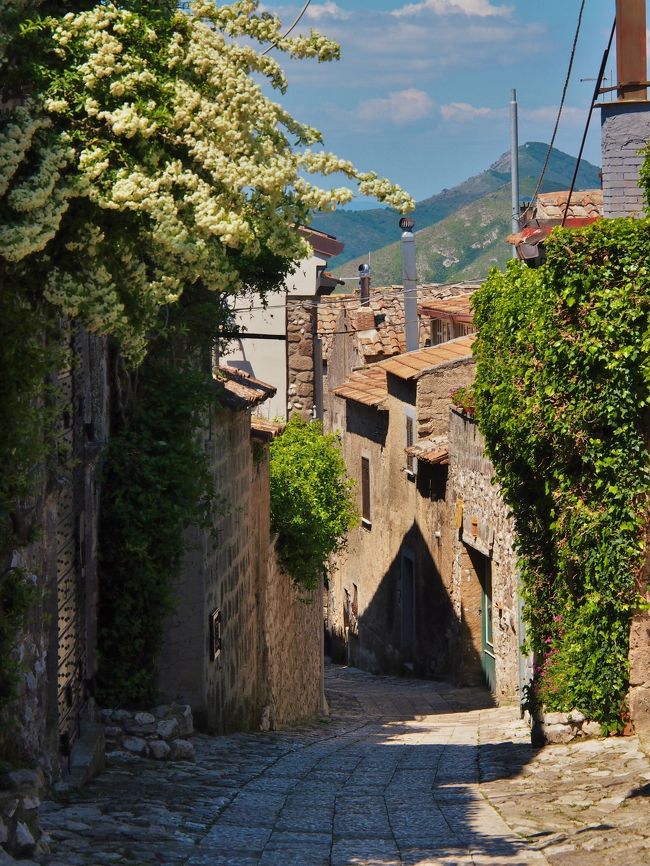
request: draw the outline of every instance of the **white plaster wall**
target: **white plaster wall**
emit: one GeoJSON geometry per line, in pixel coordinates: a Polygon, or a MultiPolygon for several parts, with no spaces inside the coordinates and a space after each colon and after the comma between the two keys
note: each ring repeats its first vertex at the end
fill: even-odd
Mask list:
{"type": "Polygon", "coordinates": [[[327,258],[315,254],[307,259],[303,260],[299,263],[295,272],[287,278],[286,282],[287,290],[289,295],[300,295],[313,296],[316,294],[318,283],[318,268],[324,268],[327,264],[327,258]]]}
{"type": "Polygon", "coordinates": [[[294,297],[302,296],[315,297],[318,284],[318,269],[326,265],[327,259],[314,255],[299,263],[294,274],[287,277],[286,290],[269,295],[267,308],[263,309],[258,294],[250,293],[236,300],[235,319],[244,332],[241,338],[232,341],[222,357],[222,362],[238,369],[242,369],[278,389],[275,397],[266,401],[255,413],[270,419],[287,417],[287,383],[286,308],[287,296],[294,297]],[[283,339],[258,339],[246,337],[246,333],[276,336],[283,339]]]}

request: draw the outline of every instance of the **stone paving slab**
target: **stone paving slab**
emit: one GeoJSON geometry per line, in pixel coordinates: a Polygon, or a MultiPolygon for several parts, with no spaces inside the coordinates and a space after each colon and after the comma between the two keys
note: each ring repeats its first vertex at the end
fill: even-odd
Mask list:
{"type": "Polygon", "coordinates": [[[42,804],[42,824],[50,836],[51,852],[43,861],[49,866],[334,866],[612,866],[650,866],[650,763],[634,738],[619,738],[534,749],[515,709],[494,707],[486,690],[459,689],[443,683],[373,676],[353,669],[330,667],[327,676],[331,718],[277,732],[216,737],[195,736],[196,764],[140,762],[113,766],[70,799],[42,804]]]}

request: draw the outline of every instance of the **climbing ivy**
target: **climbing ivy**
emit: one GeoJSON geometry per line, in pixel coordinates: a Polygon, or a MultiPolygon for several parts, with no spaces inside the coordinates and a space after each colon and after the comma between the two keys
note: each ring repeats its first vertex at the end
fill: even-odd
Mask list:
{"type": "Polygon", "coordinates": [[[342,547],[347,531],[357,524],[359,518],[353,498],[353,482],[348,478],[345,463],[335,434],[323,434],[321,422],[307,422],[294,415],[283,432],[271,445],[270,465],[271,487],[271,518],[273,531],[279,534],[278,548],[281,561],[295,582],[306,589],[314,589],[317,585],[328,557],[342,547]]]}
{"type": "Polygon", "coordinates": [[[184,531],[191,525],[208,526],[215,495],[204,451],[196,432],[205,423],[205,412],[213,400],[213,390],[206,375],[188,366],[148,361],[138,372],[137,389],[124,420],[112,438],[107,452],[100,528],[99,683],[101,703],[110,706],[150,706],[156,701],[157,665],[165,615],[173,610],[175,599],[173,586],[185,547],[184,531]]]}
{"type": "Polygon", "coordinates": [[[14,652],[34,594],[34,587],[21,568],[13,567],[11,553],[17,547],[27,544],[35,538],[33,495],[39,484],[46,484],[48,464],[55,443],[45,432],[51,424],[56,411],[56,389],[48,383],[47,374],[60,358],[60,343],[55,337],[55,320],[48,306],[16,291],[12,285],[2,284],[0,288],[0,710],[9,706],[15,697],[19,673],[19,664],[14,652]]]}
{"type": "Polygon", "coordinates": [[[628,675],[629,625],[641,591],[650,482],[648,447],[648,404],[650,377],[650,221],[613,218],[578,231],[556,229],[548,239],[546,264],[535,271],[511,262],[504,274],[495,270],[475,296],[477,378],[474,388],[477,417],[506,502],[512,510],[517,532],[528,646],[539,659],[534,685],[535,697],[551,711],[577,708],[609,729],[617,729],[624,714],[628,675]]]}

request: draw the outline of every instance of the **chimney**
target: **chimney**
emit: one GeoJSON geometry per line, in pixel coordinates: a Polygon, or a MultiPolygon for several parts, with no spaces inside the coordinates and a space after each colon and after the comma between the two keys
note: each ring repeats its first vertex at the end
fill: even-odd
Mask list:
{"type": "Polygon", "coordinates": [[[402,217],[398,223],[403,232],[401,240],[403,271],[404,303],[406,350],[412,351],[419,349],[419,326],[417,312],[417,292],[416,273],[415,240],[412,230],[414,226],[414,220],[409,217],[402,217]]]}
{"type": "Polygon", "coordinates": [[[360,293],[360,306],[369,306],[370,275],[371,271],[369,264],[363,264],[358,266],[360,293]]]}
{"type": "Polygon", "coordinates": [[[601,134],[604,213],[606,217],[642,216],[645,211],[645,199],[639,184],[639,171],[643,158],[639,153],[650,139],[650,104],[647,99],[646,0],[616,0],[617,97],[614,102],[601,104],[601,134]]]}

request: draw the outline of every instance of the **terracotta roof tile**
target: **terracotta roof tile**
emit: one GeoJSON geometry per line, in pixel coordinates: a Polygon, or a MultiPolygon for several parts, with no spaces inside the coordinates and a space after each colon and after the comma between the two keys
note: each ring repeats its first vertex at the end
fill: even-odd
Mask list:
{"type": "Polygon", "coordinates": [[[471,299],[473,293],[436,300],[427,300],[418,305],[418,314],[435,318],[448,318],[472,320],[471,299]]]}
{"type": "Polygon", "coordinates": [[[431,464],[444,464],[448,463],[448,440],[446,436],[434,437],[427,439],[420,440],[413,445],[404,450],[409,455],[415,457],[419,460],[431,464]]]}
{"type": "MultiPolygon", "coordinates": [[[[330,296],[322,299],[318,307],[318,332],[323,344],[323,357],[328,360],[341,312],[345,317],[347,326],[356,340],[359,353],[366,360],[383,356],[388,357],[405,352],[405,339],[403,296],[401,285],[372,288],[369,305],[360,309],[358,305],[358,294],[330,296]],[[369,313],[374,316],[374,326],[370,322],[369,313]]],[[[453,285],[424,284],[418,287],[418,301],[420,305],[433,301],[472,294],[477,289],[477,284],[461,283],[453,285]]]]}
{"type": "Polygon", "coordinates": [[[275,422],[256,416],[252,416],[251,421],[251,434],[268,441],[274,439],[284,428],[284,424],[275,422]]]}
{"type": "Polygon", "coordinates": [[[375,365],[400,378],[406,380],[416,379],[425,371],[440,364],[472,356],[472,345],[476,338],[476,334],[470,334],[436,346],[401,354],[393,358],[379,362],[375,365]]]}
{"type": "Polygon", "coordinates": [[[363,368],[352,373],[344,384],[335,389],[334,393],[342,398],[380,409],[386,408],[384,404],[387,395],[386,372],[374,363],[370,367],[363,368]]]}
{"type": "Polygon", "coordinates": [[[277,389],[273,386],[258,380],[247,372],[236,368],[224,365],[219,366],[214,376],[214,383],[218,398],[224,405],[236,410],[241,410],[254,407],[275,395],[277,389]]]}

